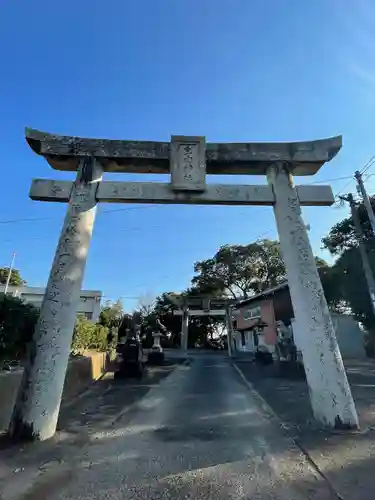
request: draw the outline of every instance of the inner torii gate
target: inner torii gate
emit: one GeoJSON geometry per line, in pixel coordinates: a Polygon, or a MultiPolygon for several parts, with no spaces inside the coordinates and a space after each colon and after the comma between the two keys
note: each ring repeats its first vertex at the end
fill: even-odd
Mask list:
{"type": "Polygon", "coordinates": [[[187,354],[188,346],[189,317],[194,316],[209,316],[224,317],[227,333],[228,355],[232,357],[233,337],[232,306],[235,302],[233,299],[227,299],[193,298],[174,299],[174,301],[181,309],[175,310],[173,315],[181,316],[181,348],[185,354],[187,354]],[[194,309],[197,305],[201,309],[194,309]]]}
{"type": "Polygon", "coordinates": [[[305,142],[277,143],[244,143],[238,144],[206,143],[204,137],[172,136],[171,142],[103,140],[54,135],[27,128],[25,137],[33,151],[45,158],[53,169],[78,172],[75,182],[56,180],[34,179],[29,196],[34,200],[68,203],[68,208],[52,266],[30,352],[29,362],[25,370],[10,426],[10,433],[13,437],[45,440],[55,433],[76,314],[76,307],[81,287],[98,202],[121,203],[207,204],[236,205],[264,205],[273,206],[283,256],[286,268],[297,328],[296,343],[302,352],[314,415],[321,422],[333,427],[358,427],[358,419],[307,233],[301,215],[301,205],[330,206],[334,201],[330,186],[294,186],[293,175],[314,175],[324,163],[332,159],[342,147],[341,137],[305,142]],[[170,183],[102,181],[103,172],[161,173],[170,175],[170,183]],[[268,185],[234,185],[206,184],[206,174],[253,175],[267,175],[268,185]]]}

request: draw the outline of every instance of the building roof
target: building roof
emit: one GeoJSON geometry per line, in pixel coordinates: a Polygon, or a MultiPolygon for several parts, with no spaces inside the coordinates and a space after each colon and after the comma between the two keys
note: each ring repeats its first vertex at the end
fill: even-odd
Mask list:
{"type": "MultiPolygon", "coordinates": [[[[44,295],[45,291],[45,287],[34,287],[26,285],[9,285],[8,290],[11,291],[15,291],[19,292],[23,294],[27,294],[44,295]]],[[[97,296],[102,296],[102,291],[98,290],[80,290],[80,296],[86,296],[90,297],[97,296]]],[[[0,291],[3,291],[5,289],[5,285],[0,284],[0,291]]]]}
{"type": "Polygon", "coordinates": [[[288,283],[289,282],[285,281],[284,282],[276,286],[264,291],[252,296],[237,303],[234,307],[234,309],[238,309],[245,305],[257,300],[262,299],[269,296],[274,294],[274,293],[287,287],[288,287],[288,283]]]}

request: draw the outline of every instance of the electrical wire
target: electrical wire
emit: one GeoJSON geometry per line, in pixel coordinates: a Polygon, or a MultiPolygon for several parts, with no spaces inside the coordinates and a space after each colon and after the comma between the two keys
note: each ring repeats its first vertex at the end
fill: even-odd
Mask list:
{"type": "MultiPolygon", "coordinates": [[[[55,216],[51,217],[35,217],[15,219],[4,220],[0,220],[0,224],[22,223],[25,222],[36,222],[56,219],[61,217],[59,216],[55,216]]],[[[114,209],[102,210],[99,214],[105,214],[118,212],[123,211],[127,211],[147,209],[159,207],[160,205],[152,204],[154,205],[147,205],[138,207],[130,207],[114,209]]]]}
{"type": "MultiPolygon", "coordinates": [[[[176,271],[172,272],[164,275],[158,278],[158,280],[163,280],[170,277],[175,276],[180,274],[180,272],[176,271]]],[[[273,229],[269,229],[269,230],[258,235],[252,240],[255,241],[259,241],[259,239],[273,232],[275,230],[273,229]]],[[[144,298],[144,294],[139,296],[120,296],[116,298],[119,298],[135,299],[144,298]]],[[[137,288],[145,286],[148,283],[145,282],[138,284],[132,288],[137,288]]],[[[111,296],[108,296],[104,295],[101,297],[105,298],[109,298],[113,299],[115,297],[111,296]]]]}
{"type": "Polygon", "coordinates": [[[367,162],[360,172],[362,176],[375,162],[375,155],[371,157],[367,162]]]}
{"type": "Polygon", "coordinates": [[[344,191],[345,191],[350,184],[355,180],[353,176],[352,179],[347,183],[346,183],[344,187],[337,192],[334,196],[335,199],[338,199],[339,195],[344,191]]]}
{"type": "MultiPolygon", "coordinates": [[[[32,217],[16,219],[0,220],[0,224],[4,225],[7,224],[14,224],[28,222],[36,222],[60,218],[60,216],[53,217],[32,217]]],[[[156,204],[154,205],[147,205],[139,207],[129,207],[104,210],[99,213],[101,214],[105,214],[128,211],[147,209],[158,207],[163,205],[156,204]]],[[[355,179],[351,176],[343,176],[340,177],[325,179],[318,181],[314,181],[306,184],[321,184],[330,182],[334,182],[350,178],[350,181],[334,196],[336,197],[355,179]]],[[[367,163],[361,173],[366,172],[375,162],[375,155],[367,163]]],[[[131,228],[125,228],[116,230],[116,232],[121,231],[132,231],[143,230],[144,228],[139,226],[131,228]]],[[[253,239],[256,241],[265,236],[271,233],[275,229],[271,229],[260,234],[253,239]]],[[[180,274],[176,271],[165,275],[158,279],[163,279],[180,274]]],[[[137,299],[142,298],[142,295],[138,296],[124,296],[126,295],[118,297],[125,299],[137,299]]],[[[33,240],[43,240],[55,238],[54,236],[52,237],[34,237],[33,240]]],[[[3,240],[3,243],[15,241],[13,240],[3,240]]],[[[102,298],[114,298],[104,295],[103,294],[102,298]]],[[[256,211],[268,210],[265,208],[261,208],[256,211]]],[[[146,285],[145,283],[135,286],[137,287],[146,285]]],[[[158,225],[153,225],[150,227],[158,227],[158,225]]]]}
{"type": "MultiPolygon", "coordinates": [[[[375,163],[375,155],[373,155],[366,163],[362,169],[361,168],[360,174],[362,175],[370,169],[375,163]]],[[[355,177],[350,175],[351,179],[347,184],[335,194],[334,198],[335,197],[336,201],[339,201],[338,198],[341,193],[346,190],[349,185],[354,181],[355,181],[355,177]]],[[[375,174],[371,174],[371,173],[366,176],[366,180],[375,174]]],[[[339,206],[341,207],[341,202],[339,202],[339,206]]]]}
{"type": "Polygon", "coordinates": [[[334,178],[321,180],[317,181],[314,181],[306,184],[312,185],[313,184],[321,184],[323,183],[334,182],[349,179],[349,178],[352,179],[353,177],[351,174],[350,176],[346,176],[334,178]]]}
{"type": "MultiPolygon", "coordinates": [[[[0,225],[10,224],[14,224],[28,222],[36,222],[61,218],[61,215],[50,217],[31,217],[15,219],[0,220],[0,225]]],[[[148,204],[143,206],[129,207],[120,208],[103,210],[98,213],[101,214],[107,214],[119,212],[126,212],[136,210],[141,210],[155,208],[160,207],[165,205],[158,204],[154,204],[150,205],[148,204]]],[[[344,177],[339,177],[310,182],[305,184],[321,184],[330,182],[334,182],[353,177],[351,176],[342,176],[344,177]]],[[[375,162],[375,155],[371,164],[367,168],[367,164],[365,165],[366,169],[373,165],[375,162]]],[[[369,175],[374,175],[373,173],[369,175]]]]}
{"type": "MultiPolygon", "coordinates": [[[[116,229],[116,234],[119,232],[123,232],[144,231],[146,226],[137,225],[132,227],[123,227],[116,229]]],[[[48,236],[33,236],[31,240],[55,240],[59,237],[55,235],[48,236]]],[[[4,239],[5,240],[0,239],[0,243],[13,243],[22,241],[22,237],[18,238],[4,239]]],[[[165,222],[162,221],[158,224],[148,224],[147,229],[161,228],[162,225],[165,225],[165,222]]],[[[259,208],[253,211],[252,210],[252,214],[262,211],[266,211],[269,207],[268,208],[262,207],[264,208],[259,208]]],[[[243,211],[236,214],[237,216],[242,215],[248,215],[249,211],[243,211]]],[[[222,224],[222,222],[217,216],[214,221],[210,221],[210,224],[217,221],[218,223],[222,224]]],[[[24,235],[25,237],[24,239],[30,240],[30,237],[28,235],[24,235]]],[[[94,234],[96,237],[96,230],[94,230],[94,234]]]]}

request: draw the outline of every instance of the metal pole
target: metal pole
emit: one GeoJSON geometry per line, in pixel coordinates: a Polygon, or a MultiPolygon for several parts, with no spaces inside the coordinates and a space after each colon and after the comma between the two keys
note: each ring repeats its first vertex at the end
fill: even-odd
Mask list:
{"type": "Polygon", "coordinates": [[[357,181],[359,190],[363,199],[364,204],[370,221],[373,233],[375,236],[375,216],[372,208],[371,203],[366,191],[364,184],[363,185],[362,174],[358,171],[355,172],[355,177],[357,181]]]}
{"type": "Polygon", "coordinates": [[[16,253],[14,252],[13,251],[11,263],[9,269],[9,270],[5,287],[4,292],[5,296],[7,293],[8,289],[12,273],[15,259],[16,253]]]}
{"type": "Polygon", "coordinates": [[[353,194],[348,194],[347,197],[340,197],[349,202],[352,216],[358,241],[359,246],[359,250],[362,262],[364,272],[366,280],[371,303],[374,315],[375,315],[375,282],[364,243],[364,238],[362,229],[359,217],[357,208],[353,198],[353,194]]]}

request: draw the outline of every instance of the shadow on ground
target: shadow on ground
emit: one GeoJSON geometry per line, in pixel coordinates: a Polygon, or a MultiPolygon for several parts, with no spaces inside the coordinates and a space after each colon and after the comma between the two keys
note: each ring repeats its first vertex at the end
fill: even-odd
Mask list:
{"type": "Polygon", "coordinates": [[[11,444],[6,436],[0,437],[0,491],[2,491],[2,481],[9,479],[9,475],[13,475],[30,468],[37,470],[51,464],[62,463],[76,447],[83,446],[88,443],[92,434],[111,429],[119,418],[126,422],[126,417],[131,418],[134,407],[147,393],[151,388],[157,385],[172,372],[177,365],[184,363],[183,359],[177,358],[166,362],[163,366],[148,366],[142,379],[113,379],[113,373],[108,373],[88,390],[69,403],[61,407],[57,431],[53,439],[43,442],[16,444],[11,444]]]}
{"type": "Polygon", "coordinates": [[[237,365],[245,377],[262,397],[284,424],[283,426],[300,447],[313,461],[343,498],[354,500],[366,498],[374,498],[375,484],[375,476],[374,472],[375,462],[375,417],[375,360],[346,360],[344,363],[359,417],[361,428],[360,432],[333,431],[321,428],[314,420],[310,404],[307,383],[303,378],[290,378],[280,375],[277,365],[265,366],[259,366],[247,359],[235,360],[237,365]]]}

